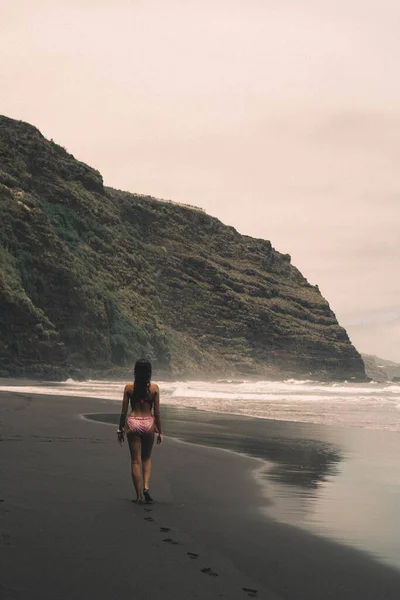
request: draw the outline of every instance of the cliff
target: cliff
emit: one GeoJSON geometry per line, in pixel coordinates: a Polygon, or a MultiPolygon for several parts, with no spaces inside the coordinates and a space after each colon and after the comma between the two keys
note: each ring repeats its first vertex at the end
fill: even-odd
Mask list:
{"type": "Polygon", "coordinates": [[[199,377],[237,374],[270,377],[295,376],[331,379],[365,378],[363,361],[316,286],[312,286],[290,262],[290,256],[277,252],[268,241],[245,236],[198,209],[104,187],[101,174],[80,162],[29,124],[0,116],[0,375],[58,377],[95,374],[126,373],[138,356],[147,355],[162,375],[199,377]]]}
{"type": "Polygon", "coordinates": [[[400,381],[400,364],[394,362],[389,360],[383,359],[373,355],[361,354],[365,367],[365,371],[368,377],[377,382],[396,381],[400,381]]]}

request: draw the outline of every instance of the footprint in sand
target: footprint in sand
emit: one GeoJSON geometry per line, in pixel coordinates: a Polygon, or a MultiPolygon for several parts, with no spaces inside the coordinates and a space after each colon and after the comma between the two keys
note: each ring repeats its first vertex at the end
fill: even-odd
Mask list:
{"type": "Polygon", "coordinates": [[[187,552],[187,554],[191,560],[194,560],[198,558],[200,556],[196,553],[191,552],[187,552]]]}
{"type": "Polygon", "coordinates": [[[151,522],[154,522],[154,519],[150,516],[146,517],[144,517],[144,520],[151,522]]]}
{"type": "Polygon", "coordinates": [[[9,534],[1,533],[0,536],[0,541],[5,545],[9,545],[10,543],[11,536],[9,534]]]}
{"type": "Polygon", "coordinates": [[[167,538],[163,539],[163,541],[172,545],[179,545],[179,542],[176,541],[171,538],[167,538]]]}
{"type": "Polygon", "coordinates": [[[147,512],[152,512],[152,509],[148,508],[145,508],[144,511],[147,512]]]}
{"type": "Polygon", "coordinates": [[[250,588],[242,588],[243,591],[247,592],[248,596],[251,597],[256,597],[257,595],[257,590],[250,588]]]}
{"type": "Polygon", "coordinates": [[[166,532],[170,531],[170,528],[168,527],[160,527],[160,532],[166,532]]]}
{"type": "Polygon", "coordinates": [[[216,577],[219,576],[218,574],[213,571],[212,571],[211,567],[209,568],[205,568],[201,569],[201,572],[206,574],[210,576],[216,577]]]}

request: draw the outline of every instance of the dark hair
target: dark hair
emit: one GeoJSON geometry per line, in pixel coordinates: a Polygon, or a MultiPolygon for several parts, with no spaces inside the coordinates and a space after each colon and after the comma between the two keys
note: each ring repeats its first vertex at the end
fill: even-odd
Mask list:
{"type": "Polygon", "coordinates": [[[140,359],[135,363],[134,372],[134,390],[132,400],[132,402],[136,400],[144,400],[149,392],[152,369],[151,363],[145,359],[140,359]]]}

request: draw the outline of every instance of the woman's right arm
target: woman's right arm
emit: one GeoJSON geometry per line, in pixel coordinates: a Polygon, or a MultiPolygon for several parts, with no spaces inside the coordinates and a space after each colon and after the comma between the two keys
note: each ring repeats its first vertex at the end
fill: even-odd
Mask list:
{"type": "Polygon", "coordinates": [[[117,432],[120,445],[122,445],[122,444],[124,440],[124,429],[126,418],[126,417],[128,410],[129,400],[127,391],[128,389],[128,384],[125,388],[123,398],[120,419],[119,424],[119,428],[117,432]]]}
{"type": "Polygon", "coordinates": [[[155,423],[158,434],[157,440],[157,444],[162,443],[163,438],[162,429],[160,409],[160,396],[158,384],[154,384],[155,388],[154,393],[155,393],[154,400],[154,415],[155,423]]]}

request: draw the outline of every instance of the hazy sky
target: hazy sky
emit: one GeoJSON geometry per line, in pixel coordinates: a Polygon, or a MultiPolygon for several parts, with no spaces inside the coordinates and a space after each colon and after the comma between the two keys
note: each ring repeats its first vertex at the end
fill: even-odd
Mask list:
{"type": "Polygon", "coordinates": [[[313,284],[317,283],[358,350],[400,361],[400,83],[400,0],[64,0],[0,0],[1,17],[0,28],[0,113],[35,124],[46,135],[101,172],[107,186],[198,205],[241,232],[270,240],[277,250],[291,254],[292,261],[313,284]]]}

